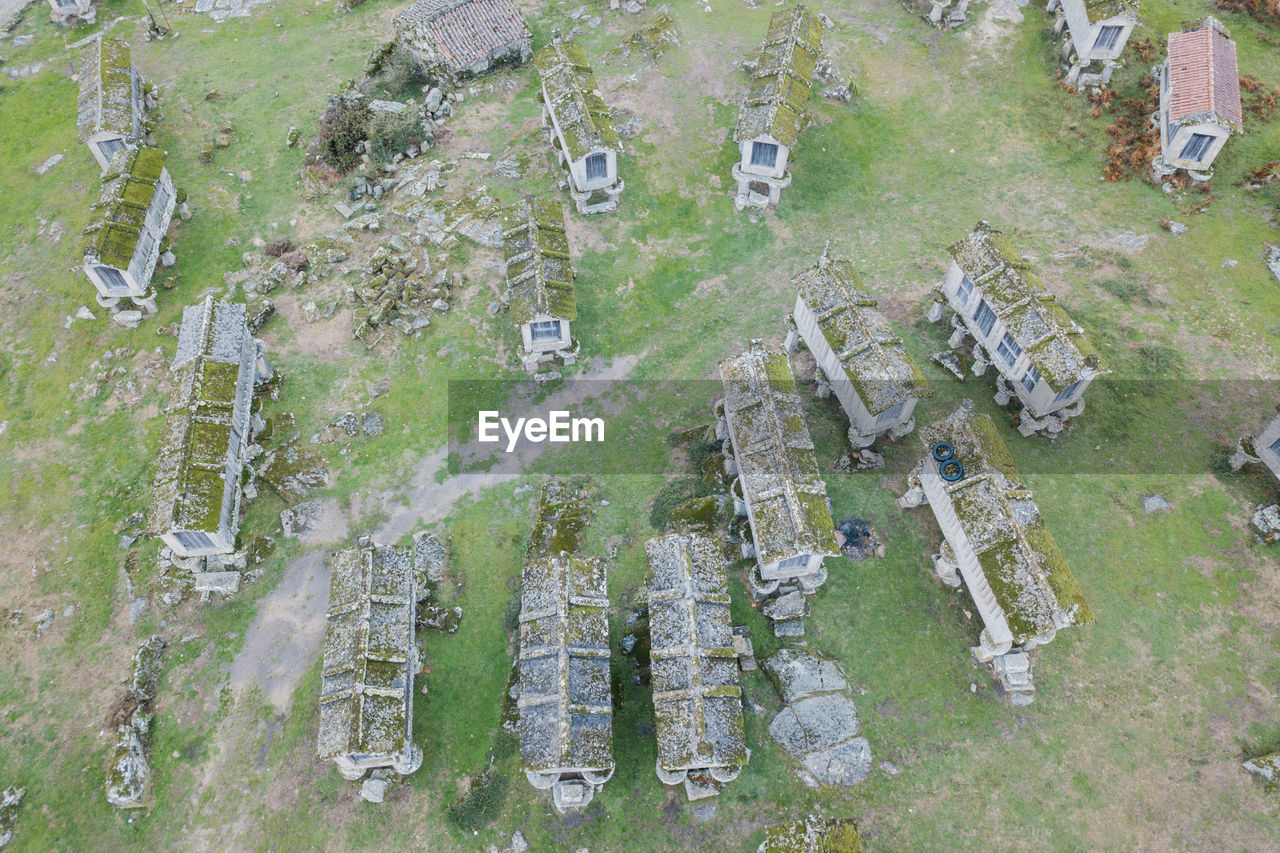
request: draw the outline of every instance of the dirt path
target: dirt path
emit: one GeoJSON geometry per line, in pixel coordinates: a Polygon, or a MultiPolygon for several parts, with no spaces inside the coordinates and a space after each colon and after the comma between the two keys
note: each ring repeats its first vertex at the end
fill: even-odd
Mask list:
{"type": "MultiPolygon", "coordinates": [[[[242,648],[229,666],[230,684],[238,697],[256,686],[280,713],[285,713],[302,672],[315,660],[323,639],[329,579],[324,550],[314,550],[288,564],[277,586],[260,600],[256,616],[246,632],[242,648]]],[[[396,506],[390,517],[371,534],[378,543],[394,543],[422,524],[434,522],[448,515],[457,503],[521,475],[507,466],[509,473],[478,473],[447,477],[440,483],[436,477],[446,463],[448,447],[441,447],[422,458],[415,470],[406,506],[398,493],[380,496],[386,506],[396,506]]],[[[613,360],[608,366],[586,371],[578,377],[589,380],[619,380],[628,376],[638,361],[638,356],[624,356],[613,360]]],[[[563,408],[569,401],[582,399],[584,386],[570,383],[561,391],[551,395],[539,408],[563,408]]],[[[524,468],[550,445],[537,445],[520,456],[518,468],[524,468]]],[[[593,391],[603,390],[604,386],[596,386],[593,391]]]]}

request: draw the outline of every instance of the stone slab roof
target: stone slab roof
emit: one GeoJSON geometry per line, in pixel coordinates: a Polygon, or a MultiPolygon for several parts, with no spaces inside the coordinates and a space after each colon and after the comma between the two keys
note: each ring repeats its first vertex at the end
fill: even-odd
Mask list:
{"type": "Polygon", "coordinates": [[[249,405],[253,390],[256,347],[245,323],[245,304],[216,302],[209,296],[201,304],[184,308],[178,355],[173,364],[174,384],[154,479],[148,526],[151,535],[160,535],[175,529],[216,533],[226,524],[234,526],[236,519],[223,516],[239,509],[226,506],[227,481],[225,477],[228,453],[234,442],[233,425],[243,436],[248,427],[249,405]],[[233,422],[239,403],[241,423],[233,422]]]}
{"type": "Polygon", "coordinates": [[[984,299],[1028,357],[1046,383],[1056,392],[1080,379],[1109,372],[1096,349],[1066,311],[1031,270],[1029,265],[1000,232],[991,229],[987,222],[979,222],[970,234],[950,247],[949,251],[962,272],[982,291],[984,299]]]}
{"type": "Polygon", "coordinates": [[[567,154],[571,160],[578,160],[590,153],[600,151],[623,151],[621,138],[615,128],[610,111],[601,94],[592,69],[581,46],[572,42],[565,42],[555,35],[551,43],[536,52],[533,59],[541,77],[545,97],[562,135],[567,154]]]}
{"type": "Polygon", "coordinates": [[[519,326],[540,318],[576,319],[576,307],[573,283],[575,274],[571,264],[562,204],[554,201],[523,200],[503,210],[502,223],[503,244],[511,319],[519,326]]]}
{"type": "Polygon", "coordinates": [[[131,64],[131,52],[128,43],[120,39],[104,38],[99,35],[81,48],[78,76],[79,87],[77,123],[80,141],[84,142],[99,131],[112,131],[132,140],[141,135],[141,82],[131,64]]]}
{"type": "Polygon", "coordinates": [[[650,620],[652,685],[659,763],[665,772],[745,765],[750,754],[745,745],[742,701],[737,662],[732,639],[726,562],[716,541],[702,535],[675,534],[649,540],[645,546],[648,569],[647,583],[650,620]]]}
{"type": "Polygon", "coordinates": [[[335,552],[330,561],[331,577],[323,659],[318,740],[318,753],[321,760],[342,756],[393,756],[403,753],[411,731],[416,590],[411,549],[370,545],[335,552]]]}
{"type": "Polygon", "coordinates": [[[1236,46],[1215,19],[1207,18],[1168,36],[1168,120],[1174,125],[1213,116],[1239,134],[1243,128],[1243,113],[1239,82],[1236,46]]]}
{"type": "Polygon", "coordinates": [[[121,269],[129,267],[145,224],[147,212],[160,182],[167,156],[165,152],[150,148],[128,148],[116,153],[104,175],[99,197],[90,210],[90,221],[84,231],[83,255],[87,263],[100,263],[121,269]]]}
{"type": "MultiPolygon", "coordinates": [[[[964,470],[962,479],[944,485],[960,525],[978,557],[980,567],[1017,643],[1067,625],[1092,623],[1093,615],[1055,540],[1043,521],[1030,489],[1025,484],[991,418],[962,406],[949,416],[918,430],[926,451],[942,440],[950,443],[964,470]]],[[[923,465],[936,464],[928,454],[923,465]]]]}
{"type": "Polygon", "coordinates": [[[925,378],[907,352],[901,338],[878,310],[878,303],[865,288],[862,279],[847,260],[830,259],[825,251],[816,265],[794,277],[793,282],[800,296],[815,316],[820,331],[839,360],[847,378],[870,414],[877,415],[905,400],[930,396],[932,392],[925,378]]]}
{"type": "Polygon", "coordinates": [[[450,71],[456,73],[485,58],[495,51],[514,44],[531,42],[532,35],[514,0],[418,0],[397,15],[394,20],[396,31],[414,48],[436,59],[450,71]]]}
{"type": "Polygon", "coordinates": [[[733,140],[738,142],[768,135],[790,148],[794,147],[807,121],[807,106],[814,72],[821,49],[824,28],[820,20],[801,4],[791,8],[776,11],[757,55],[751,64],[751,82],[742,104],[733,140]]]}
{"type": "Polygon", "coordinates": [[[751,509],[752,535],[760,562],[765,564],[801,553],[834,555],[839,554],[824,481],[820,474],[789,361],[782,351],[753,343],[744,354],[721,363],[720,372],[724,393],[724,409],[744,497],[751,509]]]}
{"type": "Polygon", "coordinates": [[[550,774],[574,770],[608,771],[612,769],[612,710],[606,569],[601,559],[563,552],[557,555],[526,560],[522,573],[519,653],[519,731],[521,762],[524,770],[550,774]]]}

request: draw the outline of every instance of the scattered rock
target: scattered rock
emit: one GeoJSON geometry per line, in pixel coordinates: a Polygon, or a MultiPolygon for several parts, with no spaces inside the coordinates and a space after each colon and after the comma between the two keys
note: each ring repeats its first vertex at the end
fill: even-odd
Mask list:
{"type": "Polygon", "coordinates": [[[531,848],[520,830],[517,830],[513,832],[508,848],[513,853],[525,853],[531,848]]]}
{"type": "Polygon", "coordinates": [[[52,625],[56,615],[52,609],[43,609],[36,617],[34,621],[34,634],[36,638],[42,637],[52,625]]]}
{"type": "Polygon", "coordinates": [[[388,784],[386,779],[382,778],[369,778],[364,781],[360,790],[360,797],[366,801],[377,804],[383,802],[388,784]]]}
{"type": "Polygon", "coordinates": [[[440,583],[444,578],[447,567],[448,550],[431,532],[421,531],[414,536],[414,560],[415,570],[421,574],[418,585],[418,589],[426,589],[431,585],[440,583]],[[430,583],[423,583],[424,579],[430,583]]]}
{"type": "Polygon", "coordinates": [[[798,649],[783,649],[764,662],[764,668],[779,690],[786,704],[770,722],[769,734],[800,762],[804,771],[820,784],[849,786],[865,780],[872,760],[869,745],[865,737],[857,737],[860,724],[854,701],[845,693],[849,685],[839,664],[798,649]]]}
{"type": "Polygon", "coordinates": [[[296,537],[313,529],[323,515],[323,510],[320,504],[314,501],[305,501],[281,512],[281,522],[284,537],[296,537]]]}
{"type": "Polygon", "coordinates": [[[64,155],[59,153],[50,157],[35,169],[36,174],[41,175],[45,174],[62,160],[64,155]]]}
{"type": "Polygon", "coordinates": [[[1139,235],[1132,231],[1126,231],[1112,238],[1112,242],[1127,248],[1142,248],[1149,240],[1149,235],[1139,235]]]}
{"type": "Polygon", "coordinates": [[[138,310],[122,310],[112,314],[112,320],[119,325],[129,329],[135,329],[139,327],[143,318],[143,313],[138,310]]]}
{"type": "Polygon", "coordinates": [[[1187,233],[1190,229],[1184,224],[1176,221],[1170,220],[1168,224],[1168,229],[1170,233],[1176,236],[1187,233]]]}
{"type": "Polygon", "coordinates": [[[1156,494],[1144,494],[1141,499],[1144,510],[1149,513],[1172,511],[1172,506],[1162,495],[1156,494]]]}
{"type": "Polygon", "coordinates": [[[1234,267],[1238,265],[1239,261],[1234,259],[1227,259],[1222,262],[1221,268],[1230,268],[1234,267]]]}
{"type": "Polygon", "coordinates": [[[94,320],[97,318],[87,306],[80,306],[74,314],[75,318],[81,320],[94,320]]]}
{"type": "Polygon", "coordinates": [[[300,143],[300,133],[297,127],[293,126],[290,126],[286,135],[286,146],[289,148],[294,148],[300,143]]]}
{"type": "Polygon", "coordinates": [[[0,798],[0,848],[5,847],[12,839],[19,811],[25,795],[25,789],[12,786],[4,790],[0,798]]]}
{"type": "Polygon", "coordinates": [[[897,765],[890,761],[884,760],[878,764],[879,769],[891,776],[896,776],[902,771],[897,765]]]}

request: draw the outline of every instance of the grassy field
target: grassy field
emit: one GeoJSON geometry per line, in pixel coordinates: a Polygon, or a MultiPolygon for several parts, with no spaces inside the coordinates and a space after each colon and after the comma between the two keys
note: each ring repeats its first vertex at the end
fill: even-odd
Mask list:
{"type": "MultiPolygon", "coordinates": [[[[195,214],[176,228],[177,287],[159,294],[160,315],[131,332],[106,321],[76,263],[99,172],[75,134],[75,96],[64,46],[94,29],[59,35],[40,6],[14,31],[32,42],[0,41],[0,71],[43,62],[34,76],[0,79],[0,526],[0,611],[23,609],[0,627],[0,784],[28,788],[14,843],[16,849],[482,849],[520,829],[537,850],[755,850],[768,822],[816,813],[857,818],[868,850],[1272,850],[1280,833],[1280,802],[1238,768],[1245,755],[1280,747],[1280,568],[1246,529],[1253,504],[1277,500],[1275,482],[1258,473],[1214,474],[1224,448],[1272,417],[1280,338],[1280,288],[1262,264],[1264,243],[1280,243],[1275,213],[1239,179],[1280,153],[1280,117],[1254,121],[1224,149],[1204,212],[1140,180],[1104,183],[1107,115],[1058,85],[1049,18],[1033,3],[1018,21],[994,21],[983,4],[966,30],[938,33],[891,2],[837,0],[816,6],[835,20],[836,63],[859,87],[852,105],[813,100],[816,124],[804,133],[778,213],[756,218],[733,212],[730,133],[746,78],[736,64],[761,35],[773,6],[672,2],[681,45],[655,63],[639,57],[596,65],[605,98],[642,119],[620,163],[627,188],[617,215],[571,220],[584,370],[614,369],[634,379],[707,379],[751,338],[780,339],[793,298],[789,280],[829,243],[861,271],[939,392],[917,412],[923,424],[968,398],[994,414],[989,380],[955,381],[927,360],[946,336],[920,319],[953,243],[981,217],[1010,233],[1115,368],[1070,436],[1053,443],[1005,435],[1098,620],[1038,652],[1036,704],[1012,708],[967,654],[978,633],[966,597],[939,584],[929,565],[941,536],[927,510],[900,511],[895,502],[920,451],[914,436],[888,449],[883,472],[837,474],[843,421],[830,401],[812,401],[809,421],[837,516],[868,518],[887,536],[888,557],[862,564],[836,559],[809,621],[811,645],[846,665],[875,762],[892,761],[852,790],[807,790],[765,728],[779,702],[761,674],[745,675],[751,763],[706,823],[656,781],[649,691],[630,682],[630,660],[616,654],[615,776],[584,815],[564,820],[525,783],[499,721],[514,648],[507,629],[538,477],[473,479],[456,495],[425,464],[445,443],[447,382],[517,377],[511,328],[485,311],[502,286],[496,251],[460,245],[447,260],[468,274],[464,296],[422,336],[370,351],[349,339],[348,309],[307,326],[301,303],[340,298],[344,271],[278,297],[279,315],[263,329],[272,363],[286,374],[279,403],[307,437],[348,408],[374,408],[388,421],[384,436],[318,447],[337,475],[327,492],[355,536],[409,510],[451,541],[453,571],[440,596],[466,612],[456,635],[425,635],[428,695],[418,694],[413,725],[426,762],[375,808],[315,756],[319,655],[297,663],[288,710],[231,681],[231,663],[258,652],[245,638],[275,591],[291,585],[309,547],[282,541],[259,580],[228,601],[160,606],[152,543],[139,544],[147,611],[131,625],[117,525],[146,504],[175,339],[156,333],[203,293],[221,294],[255,240],[303,239],[338,227],[331,198],[307,199],[300,179],[303,151],[284,146],[289,125],[311,139],[327,93],[360,70],[402,3],[372,0],[347,13],[329,3],[276,0],[224,25],[175,4],[161,6],[178,36],[147,43],[140,0],[110,0],[99,7],[99,28],[130,38],[141,74],[161,88],[158,141],[195,214]],[[138,639],[157,630],[169,639],[153,751],[156,804],[128,814],[106,805],[102,781],[114,734],[106,723],[138,639]],[[508,788],[481,829],[462,830],[447,812],[479,778],[490,759],[508,788]],[[205,166],[199,156],[228,124],[234,140],[205,166]],[[1162,493],[1173,511],[1145,514],[1141,495],[1162,493]],[[31,621],[46,607],[58,615],[38,640],[31,621]],[[1112,242],[1125,230],[1151,238],[1138,250],[1112,242]],[[1165,216],[1190,226],[1180,237],[1161,230],[1165,216]],[[83,304],[100,319],[64,323],[83,304]],[[43,176],[34,169],[58,152],[66,156],[43,176]]],[[[668,477],[685,474],[666,434],[707,420],[706,407],[623,404],[617,416],[651,474],[605,475],[588,549],[611,560],[614,642],[642,582],[650,503],[668,477]]],[[[452,175],[445,196],[482,184],[500,198],[555,192],[534,98],[536,73],[526,66],[467,96],[435,157],[510,150],[529,158],[524,179],[511,180],[472,160],[452,175]]],[[[1280,33],[1223,13],[1238,43],[1241,71],[1280,87],[1280,33]]],[[[1142,35],[1154,39],[1210,9],[1202,0],[1144,2],[1142,35]]],[[[604,23],[579,37],[598,58],[643,22],[598,5],[604,23]]],[[[540,45],[581,3],[522,2],[540,45]]],[[[266,495],[248,508],[245,537],[279,533],[280,500],[266,495]]],[[[775,645],[735,574],[734,622],[751,625],[758,652],[775,645]]],[[[1147,69],[1131,57],[1116,83],[1129,92],[1147,69]]],[[[538,468],[568,465],[548,453],[538,468]]]]}

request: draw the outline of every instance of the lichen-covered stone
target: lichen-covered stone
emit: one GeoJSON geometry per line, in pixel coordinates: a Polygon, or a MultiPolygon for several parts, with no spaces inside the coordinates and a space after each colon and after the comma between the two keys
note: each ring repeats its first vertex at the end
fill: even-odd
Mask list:
{"type": "Polygon", "coordinates": [[[862,853],[862,846],[856,824],[852,819],[823,818],[810,815],[805,820],[770,825],[767,829],[765,840],[758,849],[758,853],[862,853]]]}
{"type": "Polygon", "coordinates": [[[16,824],[19,811],[25,796],[25,789],[12,786],[3,791],[0,795],[0,848],[5,847],[12,839],[16,824]]]}

